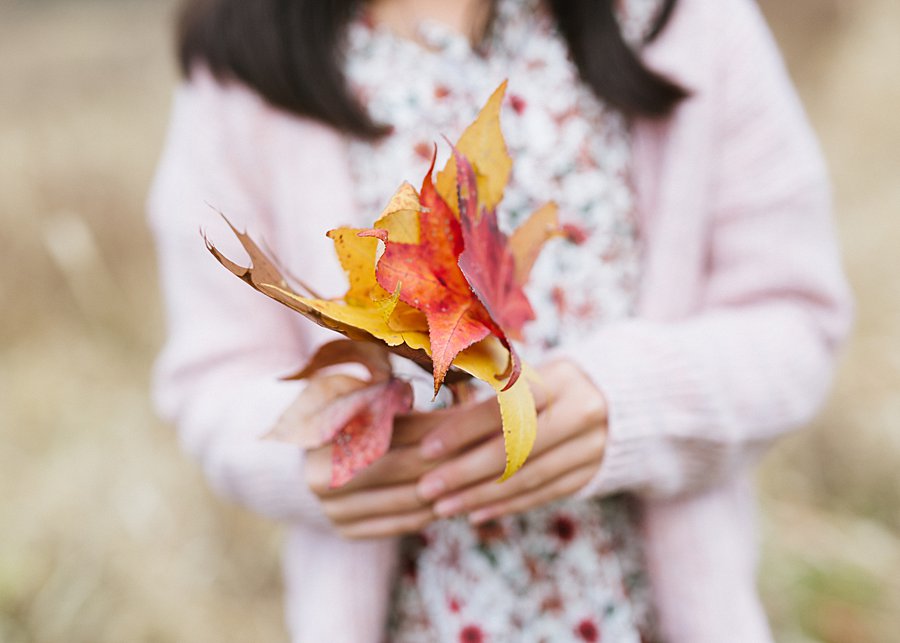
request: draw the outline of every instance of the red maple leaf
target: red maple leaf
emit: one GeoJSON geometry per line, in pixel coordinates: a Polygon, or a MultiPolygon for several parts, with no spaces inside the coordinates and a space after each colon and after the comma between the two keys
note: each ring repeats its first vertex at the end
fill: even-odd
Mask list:
{"type": "Polygon", "coordinates": [[[311,379],[303,391],[288,408],[266,437],[311,449],[332,444],[331,488],[336,488],[346,484],[359,472],[386,453],[391,444],[395,416],[412,409],[413,395],[411,384],[391,376],[387,350],[368,343],[345,340],[338,340],[321,346],[300,372],[286,379],[305,379],[318,374],[320,370],[343,363],[360,363],[369,370],[370,379],[366,381],[340,374],[325,375],[311,379]]]}
{"type": "Polygon", "coordinates": [[[479,203],[475,172],[466,157],[454,149],[457,170],[459,197],[459,210],[464,249],[459,258],[459,265],[468,282],[491,316],[508,336],[521,340],[522,329],[525,323],[534,319],[535,314],[522,287],[516,278],[517,270],[516,261],[507,236],[499,228],[495,210],[486,208],[479,203]]]}
{"type": "Polygon", "coordinates": [[[332,457],[331,488],[337,488],[349,482],[355,475],[385,454],[391,445],[395,415],[411,410],[413,400],[411,387],[408,383],[397,379],[392,379],[385,382],[374,384],[344,398],[340,403],[343,413],[349,408],[356,411],[348,421],[340,423],[337,431],[332,438],[332,457]]]}
{"type": "Polygon", "coordinates": [[[428,326],[436,394],[456,354],[492,334],[505,340],[505,335],[472,289],[458,263],[463,250],[463,234],[460,223],[449,206],[437,192],[432,181],[433,162],[423,182],[419,197],[421,209],[417,214],[418,230],[414,240],[399,240],[383,229],[375,229],[360,234],[379,237],[385,244],[385,251],[377,264],[376,277],[380,285],[389,292],[399,291],[400,300],[425,314],[428,326]]]}

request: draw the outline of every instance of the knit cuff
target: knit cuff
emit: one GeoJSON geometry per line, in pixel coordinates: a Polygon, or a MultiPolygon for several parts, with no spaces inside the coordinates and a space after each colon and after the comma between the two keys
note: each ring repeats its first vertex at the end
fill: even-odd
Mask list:
{"type": "Polygon", "coordinates": [[[607,439],[604,456],[597,474],[577,495],[583,497],[608,495],[625,490],[658,494],[675,493],[684,482],[681,478],[683,471],[673,453],[671,425],[712,412],[704,395],[699,395],[694,366],[689,365],[683,353],[664,337],[665,333],[645,322],[634,320],[607,326],[576,345],[565,345],[555,352],[553,357],[568,359],[578,366],[604,395],[608,406],[607,439]]]}

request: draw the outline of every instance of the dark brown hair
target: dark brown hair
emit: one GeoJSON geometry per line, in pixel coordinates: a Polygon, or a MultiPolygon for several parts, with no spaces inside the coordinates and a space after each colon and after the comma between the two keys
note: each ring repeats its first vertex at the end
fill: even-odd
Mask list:
{"type": "MultiPolygon", "coordinates": [[[[385,133],[386,127],[373,122],[363,106],[352,96],[342,70],[344,31],[364,0],[188,0],[181,15],[178,38],[178,56],[182,72],[187,76],[195,63],[205,64],[218,79],[236,79],[258,92],[272,105],[297,114],[308,116],[360,137],[375,138],[385,133]]],[[[667,78],[647,68],[622,36],[615,13],[615,0],[547,0],[582,78],[601,99],[629,116],[665,117],[686,95],[685,90],[667,78]]],[[[652,40],[662,32],[671,15],[677,0],[665,0],[646,40],[652,40]]]]}

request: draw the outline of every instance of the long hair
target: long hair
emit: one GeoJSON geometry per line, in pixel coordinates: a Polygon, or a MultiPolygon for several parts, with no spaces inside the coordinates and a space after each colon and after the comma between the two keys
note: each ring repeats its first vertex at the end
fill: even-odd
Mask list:
{"type": "MultiPolygon", "coordinates": [[[[342,70],[345,31],[364,0],[187,0],[179,20],[178,59],[183,74],[189,75],[194,63],[204,63],[218,79],[235,79],[252,88],[274,106],[301,115],[310,117],[362,138],[373,139],[385,134],[388,128],[373,121],[365,109],[352,95],[342,70]]],[[[547,0],[581,78],[601,100],[629,116],[664,117],[688,94],[678,84],[646,67],[622,35],[615,13],[615,0],[547,0]]],[[[646,39],[652,40],[662,32],[678,0],[664,0],[646,39]]]]}

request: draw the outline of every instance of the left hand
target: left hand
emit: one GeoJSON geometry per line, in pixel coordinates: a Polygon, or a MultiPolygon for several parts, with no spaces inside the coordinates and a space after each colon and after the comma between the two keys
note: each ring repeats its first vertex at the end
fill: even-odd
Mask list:
{"type": "Polygon", "coordinates": [[[501,484],[496,483],[504,468],[505,455],[499,410],[496,400],[492,399],[473,405],[463,413],[454,413],[451,421],[438,426],[425,437],[421,446],[423,456],[435,460],[454,456],[421,477],[417,489],[422,500],[435,500],[434,511],[440,518],[467,513],[470,521],[476,524],[505,515],[525,511],[571,495],[588,483],[598,471],[604,452],[607,429],[607,403],[602,393],[577,366],[568,361],[559,360],[539,370],[543,382],[532,386],[539,411],[537,437],[531,454],[521,470],[501,484]]]}
{"type": "Polygon", "coordinates": [[[420,498],[417,493],[417,483],[422,476],[442,463],[440,459],[425,460],[420,453],[421,438],[441,424],[446,424],[455,408],[424,413],[414,412],[398,416],[395,421],[390,450],[346,484],[338,488],[331,488],[333,444],[306,451],[305,472],[306,481],[310,489],[318,498],[323,512],[339,535],[349,539],[366,539],[396,536],[419,531],[435,519],[432,504],[420,498]]]}

